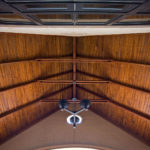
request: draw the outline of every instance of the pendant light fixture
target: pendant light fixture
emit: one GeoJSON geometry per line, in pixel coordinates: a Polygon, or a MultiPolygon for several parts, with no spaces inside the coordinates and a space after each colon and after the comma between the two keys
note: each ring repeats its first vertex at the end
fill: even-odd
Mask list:
{"type": "MultiPolygon", "coordinates": [[[[65,99],[61,99],[59,103],[59,108],[63,111],[65,111],[71,114],[71,115],[67,117],[67,123],[73,125],[73,128],[76,128],[76,124],[77,125],[82,123],[82,117],[78,115],[80,113],[84,111],[87,111],[89,109],[90,105],[90,101],[87,99],[85,99],[81,100],[80,105],[81,109],[77,111],[76,110],[72,111],[68,109],[69,104],[67,100],[65,99]]],[[[77,98],[73,98],[72,100],[74,103],[75,106],[76,99],[77,98]]]]}

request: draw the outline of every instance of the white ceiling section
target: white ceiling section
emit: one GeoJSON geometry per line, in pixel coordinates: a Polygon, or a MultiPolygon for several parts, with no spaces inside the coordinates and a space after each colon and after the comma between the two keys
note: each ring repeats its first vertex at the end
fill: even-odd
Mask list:
{"type": "Polygon", "coordinates": [[[93,26],[73,26],[75,27],[71,26],[48,26],[50,27],[44,26],[14,26],[10,26],[2,25],[4,26],[0,26],[0,32],[20,33],[35,34],[52,35],[72,36],[85,36],[102,35],[120,34],[141,33],[150,33],[150,26],[144,26],[140,27],[134,26],[130,27],[132,26],[123,27],[117,26],[113,27],[107,26],[108,27],[100,26],[95,27],[93,26]]]}

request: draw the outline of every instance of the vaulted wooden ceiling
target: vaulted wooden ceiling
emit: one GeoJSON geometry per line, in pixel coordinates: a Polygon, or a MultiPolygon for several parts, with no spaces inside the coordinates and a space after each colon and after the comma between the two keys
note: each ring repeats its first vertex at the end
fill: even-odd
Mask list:
{"type": "Polygon", "coordinates": [[[91,100],[91,110],[92,110],[106,119],[148,144],[150,143],[150,60],[150,34],[140,34],[97,36],[89,37],[79,37],[75,38],[71,37],[67,37],[40,35],[0,33],[0,130],[0,143],[2,143],[45,117],[58,110],[58,100],[63,98],[70,99],[75,96],[79,99],[87,98],[91,100]],[[87,84],[87,80],[91,82],[87,84]]]}

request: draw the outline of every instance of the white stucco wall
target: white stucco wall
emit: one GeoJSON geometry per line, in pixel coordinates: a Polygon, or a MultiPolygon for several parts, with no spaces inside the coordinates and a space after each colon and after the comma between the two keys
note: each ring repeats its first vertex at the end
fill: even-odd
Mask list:
{"type": "Polygon", "coordinates": [[[126,34],[143,33],[150,33],[150,26],[125,26],[127,27],[123,26],[102,26],[65,26],[66,27],[58,26],[22,26],[16,25],[18,26],[12,25],[0,25],[0,32],[20,33],[35,34],[52,35],[72,36],[85,36],[102,35],[120,34],[126,34]]]}

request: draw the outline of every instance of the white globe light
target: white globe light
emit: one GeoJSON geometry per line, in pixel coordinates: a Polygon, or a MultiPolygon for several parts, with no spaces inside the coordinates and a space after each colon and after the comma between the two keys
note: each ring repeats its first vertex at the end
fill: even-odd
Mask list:
{"type": "MultiPolygon", "coordinates": [[[[71,115],[67,117],[67,123],[72,125],[73,123],[74,115],[71,115]]],[[[78,116],[80,115],[75,115],[76,119],[75,120],[76,124],[81,124],[82,122],[82,117],[78,116]]]]}

